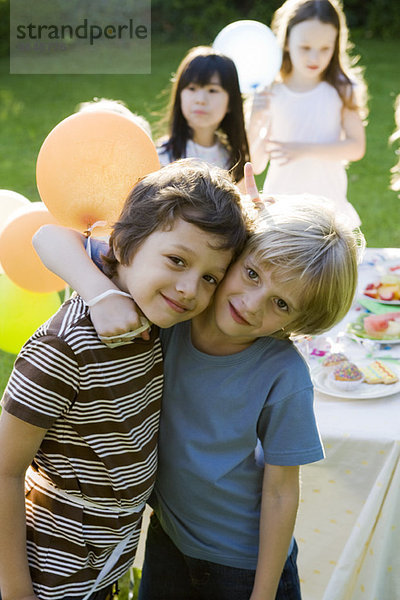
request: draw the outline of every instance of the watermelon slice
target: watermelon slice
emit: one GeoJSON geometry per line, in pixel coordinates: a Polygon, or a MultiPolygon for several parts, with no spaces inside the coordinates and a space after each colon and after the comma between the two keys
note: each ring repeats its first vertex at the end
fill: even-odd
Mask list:
{"type": "Polygon", "coordinates": [[[347,329],[348,332],[362,338],[378,340],[400,340],[400,335],[398,332],[398,326],[400,326],[400,311],[381,314],[361,313],[358,316],[354,321],[348,324],[347,329]]]}
{"type": "Polygon", "coordinates": [[[384,332],[388,327],[390,321],[394,321],[400,318],[400,312],[389,313],[378,315],[372,315],[364,317],[364,329],[367,334],[373,337],[378,333],[384,332]]]}

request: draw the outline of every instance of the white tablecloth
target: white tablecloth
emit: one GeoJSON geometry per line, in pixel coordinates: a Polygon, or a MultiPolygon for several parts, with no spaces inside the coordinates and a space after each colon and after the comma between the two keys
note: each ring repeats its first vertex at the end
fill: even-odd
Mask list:
{"type": "MultiPolygon", "coordinates": [[[[302,483],[301,500],[295,533],[299,548],[298,562],[304,600],[400,600],[400,393],[377,399],[347,399],[333,398],[316,392],[316,414],[326,453],[326,460],[302,467],[302,483]]],[[[370,279],[375,255],[384,253],[388,257],[400,257],[400,249],[383,251],[369,250],[366,263],[360,270],[361,287],[370,279]]],[[[385,352],[399,355],[400,346],[394,346],[385,352]]],[[[355,355],[360,350],[355,343],[355,355]]]]}

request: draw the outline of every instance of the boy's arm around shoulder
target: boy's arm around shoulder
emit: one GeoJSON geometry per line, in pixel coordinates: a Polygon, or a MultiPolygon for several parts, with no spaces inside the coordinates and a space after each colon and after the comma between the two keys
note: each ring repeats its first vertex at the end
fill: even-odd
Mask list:
{"type": "MultiPolygon", "coordinates": [[[[106,291],[111,289],[118,290],[117,286],[103,273],[96,266],[87,254],[84,245],[84,236],[78,232],[61,226],[53,225],[45,225],[39,229],[32,239],[34,247],[45,266],[63,279],[87,302],[106,291]]],[[[131,299],[118,295],[113,295],[105,298],[91,308],[90,314],[94,326],[98,334],[104,336],[113,336],[137,329],[141,324],[135,303],[131,299]]],[[[148,332],[144,332],[141,337],[148,339],[148,332]]]]}
{"type": "Polygon", "coordinates": [[[275,600],[276,592],[285,562],[293,533],[299,500],[299,466],[284,466],[265,464],[264,471],[260,520],[259,543],[259,553],[254,586],[250,600],[275,600]]]}
{"type": "Polygon", "coordinates": [[[76,231],[59,225],[44,225],[34,235],[32,241],[35,249],[44,265],[63,279],[86,301],[88,301],[108,289],[117,288],[95,265],[86,253],[83,235],[76,231]]]}
{"type": "Polygon", "coordinates": [[[26,531],[24,482],[26,470],[39,448],[45,434],[47,430],[27,423],[10,414],[3,409],[0,419],[0,575],[2,600],[35,600],[35,596],[29,571],[26,549],[26,531]]]}

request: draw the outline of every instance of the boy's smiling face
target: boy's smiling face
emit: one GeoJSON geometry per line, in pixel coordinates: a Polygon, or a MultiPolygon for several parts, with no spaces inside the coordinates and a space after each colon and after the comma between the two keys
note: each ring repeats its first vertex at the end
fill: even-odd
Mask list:
{"type": "Polygon", "coordinates": [[[199,314],[207,307],[232,258],[233,251],[217,249],[221,241],[218,236],[208,233],[177,217],[171,229],[167,230],[158,229],[147,237],[135,252],[131,263],[127,266],[119,264],[116,284],[131,295],[145,316],[153,323],[164,328],[169,327],[179,322],[190,319],[199,314]]]}
{"type": "Polygon", "coordinates": [[[252,254],[243,254],[230,268],[215,297],[214,304],[215,318],[217,327],[225,336],[232,337],[236,343],[249,344],[259,337],[270,335],[286,327],[301,315],[301,308],[300,304],[303,287],[296,279],[282,283],[275,279],[269,267],[261,264],[252,254]]]}

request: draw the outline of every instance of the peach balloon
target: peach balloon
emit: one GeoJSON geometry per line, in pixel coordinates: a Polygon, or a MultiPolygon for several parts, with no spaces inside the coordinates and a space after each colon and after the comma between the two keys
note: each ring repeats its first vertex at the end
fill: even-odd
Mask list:
{"type": "MultiPolygon", "coordinates": [[[[16,192],[10,190],[6,190],[2,189],[0,192],[0,232],[12,214],[12,213],[25,206],[29,206],[30,201],[22,195],[16,192]]],[[[4,271],[0,262],[0,274],[4,272],[4,271]]]]}
{"type": "Polygon", "coordinates": [[[49,212],[44,204],[40,202],[30,203],[28,207],[20,209],[12,215],[0,234],[0,260],[6,274],[17,286],[34,292],[47,293],[62,290],[67,285],[43,265],[32,244],[32,237],[43,224],[57,224],[56,219],[49,212]]]}
{"type": "MultiPolygon", "coordinates": [[[[52,130],[43,143],[37,159],[37,185],[41,198],[51,212],[62,225],[72,227],[82,232],[98,221],[106,221],[108,230],[118,218],[125,200],[131,190],[140,178],[159,169],[160,165],[156,149],[151,139],[140,126],[127,117],[108,111],[94,111],[77,113],[65,119],[52,130]]],[[[105,229],[99,230],[95,233],[104,233],[105,229]]]]}

